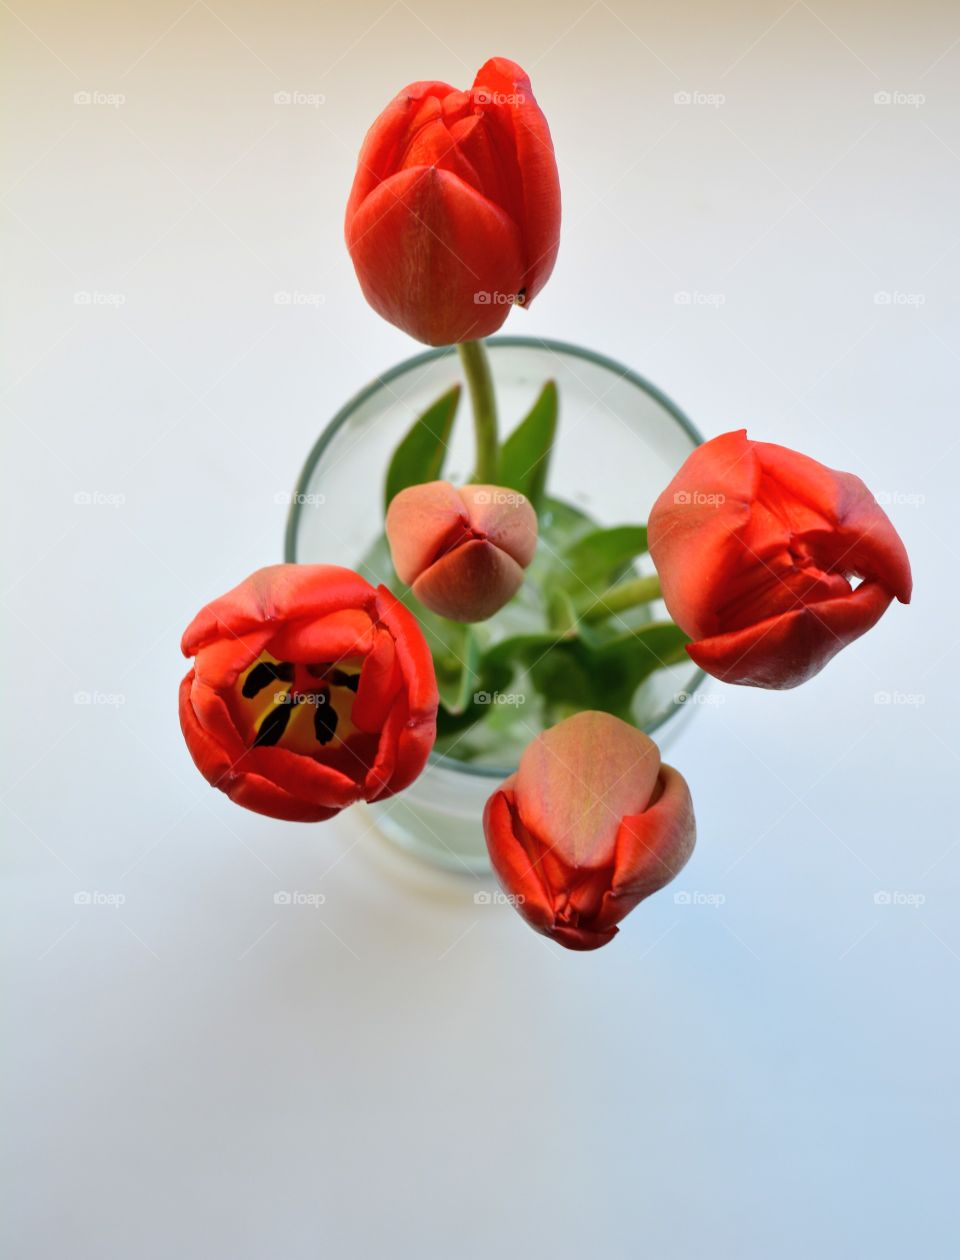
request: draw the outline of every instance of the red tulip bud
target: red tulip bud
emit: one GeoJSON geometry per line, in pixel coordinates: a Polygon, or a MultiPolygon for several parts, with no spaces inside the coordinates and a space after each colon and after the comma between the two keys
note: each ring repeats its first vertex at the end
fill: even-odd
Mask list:
{"type": "Polygon", "coordinates": [[[525,750],[517,772],[490,797],[484,812],[484,829],[494,871],[522,915],[534,929],[571,949],[590,950],[608,943],[618,931],[617,925],[638,903],[673,879],[689,859],[695,843],[695,823],[689,791],[683,777],[661,762],[657,745],[640,730],[604,712],[584,711],[540,734],[525,750]]]}
{"type": "Polygon", "coordinates": [[[386,531],[396,572],[426,607],[445,617],[465,623],[488,619],[509,601],[523,582],[523,571],[533,558],[537,540],[537,516],[526,498],[516,492],[491,485],[469,485],[457,490],[447,482],[438,481],[407,487],[392,499],[386,517],[386,531]]]}
{"type": "Polygon", "coordinates": [[[909,603],[912,584],[907,553],[894,527],[862,481],[782,446],[750,441],[742,429],[716,438],[695,449],[654,505],[647,523],[650,551],[660,578],[664,600],[674,620],[694,641],[687,649],[696,664],[722,681],[779,689],[794,687],[816,674],[838,651],[874,626],[894,598],[909,603]]]}
{"type": "Polygon", "coordinates": [[[487,337],[502,325],[513,304],[527,306],[551,275],[557,253],[560,221],[559,181],[549,129],[523,69],[506,58],[492,58],[479,70],[472,88],[462,92],[441,81],[416,82],[403,89],[375,121],[364,142],[346,212],[345,237],[365,297],[379,314],[417,339],[434,346],[487,337]]]}

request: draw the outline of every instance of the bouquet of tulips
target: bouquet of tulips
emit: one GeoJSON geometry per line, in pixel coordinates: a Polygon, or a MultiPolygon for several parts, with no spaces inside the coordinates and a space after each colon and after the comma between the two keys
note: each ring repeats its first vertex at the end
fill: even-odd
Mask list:
{"type": "Polygon", "coordinates": [[[487,715],[450,673],[450,659],[472,658],[470,678],[495,691],[522,672],[542,700],[543,729],[525,748],[516,771],[491,794],[482,817],[491,863],[511,902],[532,927],[571,949],[590,950],[611,941],[624,915],[679,873],[695,846],[694,814],[688,785],[636,723],[633,696],[652,671],[687,657],[722,682],[780,690],[800,685],[877,622],[893,599],[910,601],[911,569],[900,537],[862,481],[789,449],[730,431],[697,447],[654,503],[648,521],[605,528],[549,493],[550,454],[558,435],[557,388],[547,381],[530,411],[502,438],[484,339],[501,327],[513,306],[528,307],[548,281],[559,249],[560,190],[551,134],[524,71],[509,59],[493,58],[466,92],[440,82],[416,82],[399,93],[376,120],[363,144],[346,214],[346,240],[364,295],[378,314],[428,346],[457,345],[470,398],[476,442],[475,475],[463,486],[442,480],[444,454],[459,406],[457,387],[419,416],[385,466],[383,550],[391,578],[375,586],[359,573],[335,564],[281,564],[261,570],[201,610],[183,636],[183,651],[194,662],[180,689],[180,723],[193,760],[207,780],[241,806],[278,819],[319,823],[358,801],[381,801],[407,788],[423,770],[438,739],[449,744],[487,715]],[[543,624],[539,632],[484,638],[484,626],[519,598],[536,607],[543,624]],[[651,620],[648,607],[661,598],[672,620],[651,620]],[[648,552],[657,575],[639,573],[635,561],[648,552]]]}

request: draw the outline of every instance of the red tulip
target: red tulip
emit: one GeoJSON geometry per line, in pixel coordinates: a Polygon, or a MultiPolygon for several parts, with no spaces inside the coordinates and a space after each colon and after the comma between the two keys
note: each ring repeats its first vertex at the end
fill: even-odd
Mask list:
{"type": "Polygon", "coordinates": [[[510,59],[492,58],[479,70],[472,88],[464,93],[440,81],[416,82],[403,89],[373,124],[364,141],[346,213],[346,239],[365,297],[380,315],[424,343],[442,345],[485,337],[501,327],[513,303],[528,306],[552,273],[558,247],[560,216],[559,182],[549,129],[524,71],[510,59]]]}
{"type": "Polygon", "coordinates": [[[672,880],[687,862],[695,843],[695,823],[689,791],[680,773],[661,763],[658,746],[642,732],[608,713],[583,711],[540,734],[524,751],[517,771],[490,797],[484,812],[484,828],[492,864],[501,883],[531,927],[570,949],[590,950],[608,943],[618,931],[617,924],[640,902],[672,880]]]}
{"type": "Polygon", "coordinates": [[[808,457],[778,445],[750,441],[742,429],[716,438],[695,449],[654,505],[648,523],[650,551],[660,577],[664,601],[674,620],[694,641],[686,650],[701,668],[725,682],[780,689],[794,687],[816,674],[839,650],[874,626],[894,598],[909,603],[912,583],[907,553],[891,522],[859,478],[830,469],[808,457]]]}
{"type": "Polygon", "coordinates": [[[534,556],[537,540],[537,517],[527,498],[513,491],[491,485],[468,485],[458,490],[445,481],[437,481],[408,487],[396,494],[389,505],[385,526],[395,569],[401,580],[411,586],[414,594],[426,607],[444,617],[463,622],[486,620],[510,600],[522,584],[525,569],[534,556]]]}
{"type": "Polygon", "coordinates": [[[198,613],[182,638],[183,653],[196,661],[180,687],[180,722],[192,758],[205,778],[239,804],[262,814],[293,821],[321,821],[357,800],[382,800],[410,784],[423,768],[434,741],[438,696],[432,659],[416,620],[384,587],[375,589],[353,571],[335,566],[286,564],[263,568],[198,613]]]}

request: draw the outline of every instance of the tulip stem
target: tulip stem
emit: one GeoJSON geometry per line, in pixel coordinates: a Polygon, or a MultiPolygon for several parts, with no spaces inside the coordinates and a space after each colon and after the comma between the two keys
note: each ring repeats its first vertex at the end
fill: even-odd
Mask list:
{"type": "Polygon", "coordinates": [[[460,342],[457,347],[469,389],[473,413],[476,444],[476,462],[472,480],[476,483],[495,484],[498,477],[499,455],[498,427],[496,402],[492,375],[484,342],[480,340],[460,342]]]}
{"type": "Polygon", "coordinates": [[[580,614],[580,620],[588,623],[602,620],[612,614],[659,599],[661,595],[659,577],[652,575],[627,580],[610,588],[580,614]]]}

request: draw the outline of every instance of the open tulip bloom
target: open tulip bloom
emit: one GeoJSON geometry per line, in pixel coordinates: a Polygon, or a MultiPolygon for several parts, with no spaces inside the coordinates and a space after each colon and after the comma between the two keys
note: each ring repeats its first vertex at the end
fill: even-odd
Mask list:
{"type": "Polygon", "coordinates": [[[406,787],[422,770],[434,740],[437,693],[431,656],[415,619],[386,589],[374,589],[353,571],[332,566],[278,565],[259,571],[202,610],[183,635],[183,653],[195,661],[180,688],[180,723],[194,762],[207,780],[239,804],[263,814],[294,821],[322,821],[358,800],[381,800],[406,787]]]}
{"type": "MultiPolygon", "coordinates": [[[[264,568],[204,608],[187,628],[181,645],[194,664],[180,688],[180,719],[190,754],[204,777],[238,804],[278,819],[320,823],[354,803],[382,801],[412,785],[434,750],[454,759],[520,763],[488,800],[482,824],[493,869],[526,923],[567,949],[592,950],[611,941],[626,914],[676,875],[692,854],[696,830],[689,788],[645,733],[644,684],[655,671],[693,662],[722,682],[779,690],[802,684],[877,623],[892,601],[911,599],[910,565],[900,536],[861,480],[784,447],[729,432],[696,448],[654,504],[648,521],[602,522],[550,490],[551,457],[561,433],[558,387],[547,380],[502,437],[495,382],[482,340],[543,291],[558,258],[560,183],[550,131],[522,67],[493,57],[465,92],[435,80],[402,88],[372,125],[363,143],[346,211],[345,237],[363,294],[378,314],[422,343],[455,347],[450,387],[411,423],[383,470],[383,520],[370,531],[376,542],[362,557],[323,555],[324,563],[264,568]],[[462,395],[458,374],[467,383],[476,454],[472,476],[443,476],[462,395]],[[507,692],[523,702],[509,708],[488,703],[507,692]]],[[[610,477],[632,478],[631,468],[611,459],[610,477]]]]}

